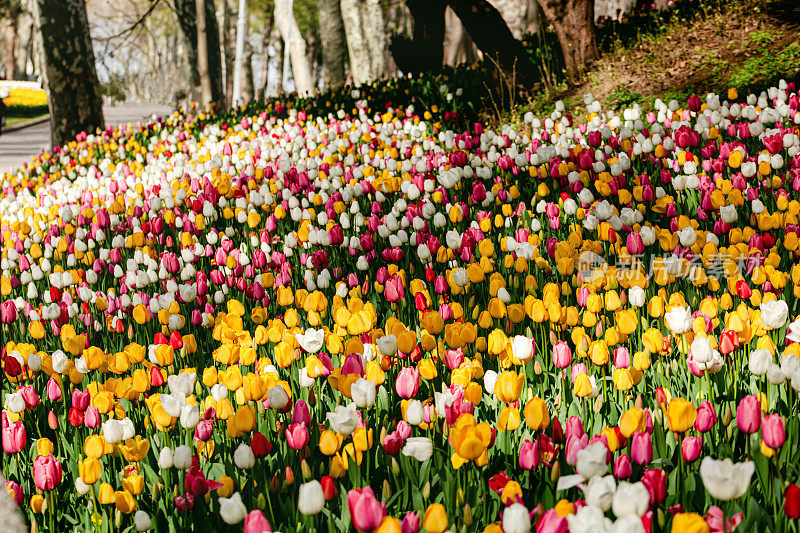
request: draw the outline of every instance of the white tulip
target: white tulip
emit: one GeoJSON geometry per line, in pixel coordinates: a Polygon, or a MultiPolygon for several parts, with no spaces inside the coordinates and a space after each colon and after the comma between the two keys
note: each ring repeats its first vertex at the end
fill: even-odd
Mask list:
{"type": "Polygon", "coordinates": [[[177,469],[182,470],[186,470],[190,468],[192,463],[192,449],[185,445],[180,445],[174,450],[173,457],[173,464],[177,469]]]}
{"type": "Polygon", "coordinates": [[[755,466],[754,462],[750,461],[739,463],[733,463],[729,457],[719,461],[707,456],[701,462],[700,471],[704,486],[712,497],[723,501],[727,501],[738,498],[745,494],[750,484],[750,480],[754,472],[755,466]]]}
{"type": "Polygon", "coordinates": [[[251,447],[245,443],[241,443],[234,452],[234,462],[237,468],[245,470],[253,468],[255,461],[255,457],[251,447]]]}
{"type": "Polygon", "coordinates": [[[324,330],[321,329],[317,330],[310,328],[305,331],[305,334],[298,334],[294,336],[303,350],[308,353],[315,353],[321,349],[324,341],[324,330]]]}
{"type": "Polygon", "coordinates": [[[315,515],[322,511],[325,505],[325,496],[321,485],[318,480],[313,480],[300,486],[299,491],[298,510],[305,515],[315,515]]]}
{"type": "Polygon", "coordinates": [[[247,514],[247,510],[241,499],[240,493],[236,492],[229,498],[219,497],[220,507],[220,515],[224,522],[230,525],[234,525],[243,521],[247,514]]]}
{"type": "Polygon", "coordinates": [[[770,365],[773,361],[773,357],[767,349],[758,349],[751,352],[748,363],[748,367],[751,373],[758,376],[762,376],[766,374],[770,365]]]}
{"type": "Polygon", "coordinates": [[[289,401],[289,398],[284,388],[280,385],[276,385],[268,391],[268,396],[270,407],[277,410],[281,410],[287,406],[289,401]]]}
{"type": "Polygon", "coordinates": [[[334,411],[327,414],[327,419],[330,424],[332,429],[336,432],[343,435],[351,435],[356,428],[358,423],[357,407],[355,403],[351,403],[346,406],[338,405],[334,411]]]}
{"type": "Polygon", "coordinates": [[[424,462],[432,456],[433,452],[433,445],[431,439],[424,437],[409,437],[406,441],[402,450],[403,455],[416,458],[419,462],[424,462]]]}
{"type": "Polygon", "coordinates": [[[142,510],[138,510],[134,516],[134,521],[137,531],[141,532],[146,531],[152,528],[152,522],[150,517],[148,513],[142,510]]]}
{"type": "Polygon", "coordinates": [[[616,489],[616,482],[612,475],[601,476],[597,475],[592,477],[589,481],[584,492],[584,496],[587,504],[600,508],[603,512],[608,511],[611,507],[616,489]]]}
{"type": "Polygon", "coordinates": [[[619,518],[629,515],[634,515],[639,518],[646,512],[649,506],[649,494],[647,489],[642,482],[633,483],[629,483],[625,481],[621,481],[614,495],[612,503],[612,512],[619,518]]]}
{"type": "Polygon", "coordinates": [[[502,528],[505,533],[528,533],[531,528],[531,523],[528,509],[522,503],[514,503],[504,509],[503,513],[502,528]]]}
{"type": "Polygon", "coordinates": [[[109,444],[114,444],[120,442],[123,437],[123,429],[119,421],[115,419],[110,419],[102,424],[102,432],[105,439],[109,444]]]}
{"type": "Polygon", "coordinates": [[[158,460],[158,465],[160,469],[170,469],[173,465],[173,454],[171,448],[165,447],[161,449],[158,460]]]}
{"type": "Polygon", "coordinates": [[[570,533],[603,533],[607,531],[611,524],[609,519],[605,517],[603,511],[597,507],[592,505],[586,505],[577,510],[574,514],[567,515],[567,519],[570,533]]]}
{"type": "Polygon", "coordinates": [[[669,329],[675,334],[681,334],[687,332],[691,327],[692,320],[691,315],[691,311],[689,307],[676,307],[665,314],[665,320],[669,329]]]}
{"type": "Polygon", "coordinates": [[[374,382],[363,378],[359,378],[351,385],[351,393],[354,403],[360,408],[368,408],[373,406],[376,398],[376,387],[374,382]]]}
{"type": "Polygon", "coordinates": [[[589,445],[577,452],[576,459],[576,472],[587,479],[607,473],[608,468],[606,460],[608,450],[604,443],[598,441],[589,445]]]}
{"type": "Polygon", "coordinates": [[[762,322],[767,328],[778,329],[782,327],[786,322],[788,318],[788,304],[783,300],[771,300],[760,305],[762,322]]]}

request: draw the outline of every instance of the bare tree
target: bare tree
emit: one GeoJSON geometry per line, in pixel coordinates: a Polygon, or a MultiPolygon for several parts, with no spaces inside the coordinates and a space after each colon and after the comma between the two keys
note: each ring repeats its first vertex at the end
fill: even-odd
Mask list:
{"type": "Polygon", "coordinates": [[[413,19],[413,31],[411,39],[401,35],[394,36],[390,48],[395,61],[400,69],[405,72],[439,71],[442,67],[444,54],[443,45],[445,34],[445,10],[447,6],[444,0],[406,0],[406,4],[413,19]]]}
{"type": "Polygon", "coordinates": [[[478,60],[477,48],[458,17],[452,9],[448,7],[445,13],[444,59],[445,65],[455,66],[464,63],[472,63],[478,60]]]}
{"type": "Polygon", "coordinates": [[[44,57],[43,74],[50,112],[51,132],[51,144],[59,147],[82,131],[94,132],[95,128],[102,128],[104,124],[101,93],[96,71],[93,50],[89,32],[85,0],[37,0],[35,16],[41,34],[44,57]]]}
{"type": "Polygon", "coordinates": [[[300,31],[288,0],[275,0],[275,24],[279,31],[286,46],[290,48],[291,69],[294,79],[296,91],[302,95],[310,94],[313,90],[313,78],[306,54],[306,43],[300,31]]]}
{"type": "Polygon", "coordinates": [[[363,29],[366,40],[370,58],[371,79],[376,79],[380,78],[384,75],[385,65],[386,36],[384,29],[384,21],[383,12],[379,0],[366,0],[361,4],[363,29]]]}
{"type": "Polygon", "coordinates": [[[220,36],[213,0],[174,0],[173,4],[177,21],[184,36],[184,41],[192,88],[192,98],[199,98],[205,104],[212,102],[223,104],[223,86],[222,63],[220,51],[220,36]]]}
{"type": "Polygon", "coordinates": [[[594,21],[594,0],[538,0],[544,15],[554,28],[564,55],[567,78],[570,83],[576,83],[580,74],[579,69],[586,66],[599,57],[599,50],[597,46],[594,21]]]}
{"type": "Polygon", "coordinates": [[[0,28],[2,29],[3,49],[2,48],[3,64],[7,77],[11,79],[15,79],[17,72],[17,57],[19,38],[19,23],[22,12],[22,6],[19,0],[11,0],[4,3],[2,10],[0,10],[0,28]]]}
{"type": "Polygon", "coordinates": [[[350,75],[354,84],[358,85],[372,80],[370,52],[362,21],[362,13],[359,0],[340,0],[340,6],[345,32],[349,55],[350,75]]]}
{"type": "Polygon", "coordinates": [[[322,45],[322,62],[329,87],[336,87],[343,85],[345,81],[345,60],[347,53],[347,47],[339,0],[317,0],[319,23],[322,45]]]}

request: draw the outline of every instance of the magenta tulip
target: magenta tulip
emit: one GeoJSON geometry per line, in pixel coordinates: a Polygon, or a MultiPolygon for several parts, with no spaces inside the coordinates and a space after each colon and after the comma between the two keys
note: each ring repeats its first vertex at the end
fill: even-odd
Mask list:
{"type": "Polygon", "coordinates": [[[736,421],[738,429],[744,433],[751,434],[755,433],[760,429],[761,423],[761,405],[756,395],[750,395],[744,397],[740,402],[737,408],[736,417],[736,421]]]}
{"type": "Polygon", "coordinates": [[[349,491],[346,498],[348,507],[353,525],[358,531],[369,531],[379,526],[383,519],[386,513],[385,505],[377,500],[371,488],[368,486],[361,489],[353,489],[349,491]]]}
{"type": "Polygon", "coordinates": [[[631,458],[633,462],[639,465],[647,465],[652,461],[653,455],[653,447],[651,438],[649,434],[645,432],[636,432],[633,436],[631,448],[631,458]]]}
{"type": "Polygon", "coordinates": [[[762,421],[762,434],[764,442],[766,445],[774,450],[780,448],[784,443],[786,439],[786,433],[783,420],[779,414],[771,414],[764,417],[762,421]]]}
{"type": "Polygon", "coordinates": [[[686,436],[681,443],[682,456],[685,461],[690,463],[696,461],[699,457],[702,451],[702,439],[698,436],[686,436]]]}

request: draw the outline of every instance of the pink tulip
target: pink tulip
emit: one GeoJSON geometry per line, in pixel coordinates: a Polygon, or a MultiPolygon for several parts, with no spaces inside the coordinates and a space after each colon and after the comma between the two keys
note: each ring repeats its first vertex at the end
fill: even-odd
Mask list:
{"type": "Polygon", "coordinates": [[[653,455],[653,449],[651,437],[648,433],[637,432],[633,435],[631,451],[631,458],[633,462],[639,465],[647,465],[652,461],[653,455]]]}
{"type": "Polygon", "coordinates": [[[39,455],[35,458],[33,468],[33,475],[35,484],[38,489],[44,491],[49,491],[54,489],[61,483],[62,477],[62,467],[59,461],[51,454],[46,456],[39,455]]]}
{"type": "Polygon", "coordinates": [[[631,359],[629,350],[625,347],[617,347],[614,351],[614,366],[617,368],[629,368],[631,364],[631,359]]]}
{"type": "Polygon", "coordinates": [[[15,321],[17,317],[17,310],[15,306],[14,301],[10,300],[5,300],[0,306],[0,320],[3,324],[7,324],[11,323],[15,321]]]}
{"type": "Polygon", "coordinates": [[[393,275],[387,280],[384,291],[384,296],[388,302],[393,303],[398,302],[405,298],[405,291],[402,280],[399,276],[393,275]]]}
{"type": "Polygon", "coordinates": [[[305,424],[301,423],[297,423],[289,425],[285,432],[285,433],[289,447],[296,450],[302,449],[308,442],[309,438],[309,434],[305,424]]]}
{"type": "Polygon", "coordinates": [[[784,443],[786,439],[786,433],[783,420],[779,414],[771,414],[764,417],[762,421],[762,434],[764,442],[766,445],[774,450],[780,448],[784,443]]]}
{"type": "Polygon", "coordinates": [[[7,480],[5,482],[6,489],[9,493],[12,499],[17,506],[21,506],[24,500],[24,495],[22,487],[17,483],[13,481],[7,480]]]}
{"type": "Polygon", "coordinates": [[[183,513],[190,511],[193,507],[194,502],[195,498],[192,494],[187,493],[182,495],[181,495],[174,498],[174,503],[177,511],[183,513]]]}
{"type": "Polygon", "coordinates": [[[72,407],[73,407],[81,411],[85,411],[89,405],[91,398],[90,392],[87,390],[82,391],[79,389],[74,389],[72,393],[72,407]]]}
{"type": "Polygon", "coordinates": [[[418,533],[420,528],[420,515],[416,512],[407,512],[402,521],[401,526],[401,533],[418,533]]]}
{"type": "Polygon", "coordinates": [[[572,436],[582,437],[585,433],[585,431],[581,420],[578,415],[573,415],[567,419],[566,424],[565,431],[565,435],[568,439],[571,435],[572,436]]]}
{"type": "Polygon", "coordinates": [[[745,433],[750,434],[756,433],[760,429],[761,423],[761,405],[756,395],[748,395],[741,400],[737,408],[736,417],[737,426],[739,430],[745,433]]]}
{"type": "Polygon", "coordinates": [[[98,409],[93,406],[89,406],[86,410],[84,418],[84,423],[85,427],[91,429],[95,428],[99,426],[101,422],[101,417],[98,409]]]}
{"type": "Polygon", "coordinates": [[[698,459],[702,451],[702,439],[698,436],[686,436],[681,443],[681,450],[684,461],[691,463],[698,459]]]}
{"type": "Polygon", "coordinates": [[[741,512],[734,514],[731,518],[726,518],[722,509],[717,506],[710,506],[704,518],[705,521],[709,527],[711,533],[730,533],[743,521],[744,517],[743,513],[741,512]],[[723,528],[723,520],[725,524],[723,528]]]}
{"type": "Polygon", "coordinates": [[[250,512],[246,517],[244,521],[244,533],[259,533],[270,532],[272,531],[271,526],[261,510],[256,509],[250,512]]]}
{"type": "Polygon", "coordinates": [[[48,400],[53,401],[59,400],[62,396],[62,390],[61,386],[54,378],[50,378],[47,384],[46,388],[47,396],[48,400]]]}
{"type": "Polygon", "coordinates": [[[12,454],[20,452],[25,446],[26,442],[26,430],[24,424],[19,421],[6,426],[2,427],[2,444],[4,452],[7,453],[12,454]]]}
{"type": "Polygon", "coordinates": [[[629,255],[636,256],[641,255],[644,251],[644,244],[641,235],[633,232],[628,235],[626,242],[626,248],[629,255]]]}
{"type": "Polygon", "coordinates": [[[311,425],[311,417],[309,408],[307,403],[302,400],[298,400],[295,404],[293,409],[291,422],[294,424],[302,423],[307,425],[311,425]]]}
{"type": "Polygon", "coordinates": [[[399,396],[405,399],[413,398],[417,394],[419,386],[419,373],[414,367],[404,367],[398,375],[396,379],[395,388],[399,396]]]}
{"type": "Polygon", "coordinates": [[[588,445],[589,439],[588,435],[585,434],[580,436],[573,435],[567,438],[565,449],[565,458],[568,464],[575,466],[577,462],[577,453],[588,445]]]}
{"type": "Polygon", "coordinates": [[[459,348],[454,350],[450,349],[446,350],[445,355],[445,361],[447,366],[449,370],[454,370],[460,367],[463,362],[464,358],[463,348],[459,348]]]}
{"type": "Polygon", "coordinates": [[[697,408],[697,416],[694,427],[699,432],[704,433],[712,429],[718,420],[713,406],[709,401],[705,401],[697,408]]]}
{"type": "Polygon", "coordinates": [[[569,526],[566,517],[561,517],[555,509],[550,509],[540,516],[535,525],[535,533],[567,533],[569,530],[569,526]]]}
{"type": "Polygon", "coordinates": [[[540,456],[538,442],[532,442],[527,439],[522,442],[519,454],[519,464],[521,468],[528,471],[536,468],[540,461],[540,456]]]}
{"type": "Polygon", "coordinates": [[[566,341],[560,340],[556,342],[553,348],[553,360],[556,367],[561,369],[566,368],[572,363],[572,354],[571,349],[566,341]]]}
{"type": "Polygon", "coordinates": [[[379,526],[383,519],[386,513],[385,505],[377,500],[371,487],[367,486],[362,489],[353,489],[348,492],[347,497],[347,503],[353,526],[360,531],[369,531],[379,526]]]}
{"type": "Polygon", "coordinates": [[[23,400],[24,400],[26,406],[26,410],[34,409],[40,403],[40,399],[33,386],[28,384],[27,386],[21,387],[19,391],[23,400]]]}
{"type": "Polygon", "coordinates": [[[623,454],[615,459],[613,467],[613,471],[614,477],[620,480],[628,479],[632,474],[632,467],[630,459],[627,454],[623,454]]]}

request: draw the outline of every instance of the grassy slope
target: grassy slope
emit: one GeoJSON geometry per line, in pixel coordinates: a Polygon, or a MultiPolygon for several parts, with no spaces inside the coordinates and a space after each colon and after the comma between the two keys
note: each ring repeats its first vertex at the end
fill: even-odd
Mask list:
{"type": "Polygon", "coordinates": [[[557,86],[533,96],[525,105],[516,106],[511,116],[501,116],[502,120],[515,122],[529,109],[537,114],[549,113],[557,100],[563,100],[568,108],[583,109],[582,96],[590,92],[608,108],[620,108],[638,102],[647,109],[658,97],[666,102],[674,98],[684,103],[690,94],[726,93],[728,88],[757,92],[781,79],[800,80],[800,3],[795,0],[728,0],[715,5],[702,7],[672,16],[668,21],[653,21],[647,26],[621,28],[624,32],[604,39],[605,54],[584,74],[584,81],[576,87],[557,86]]]}

